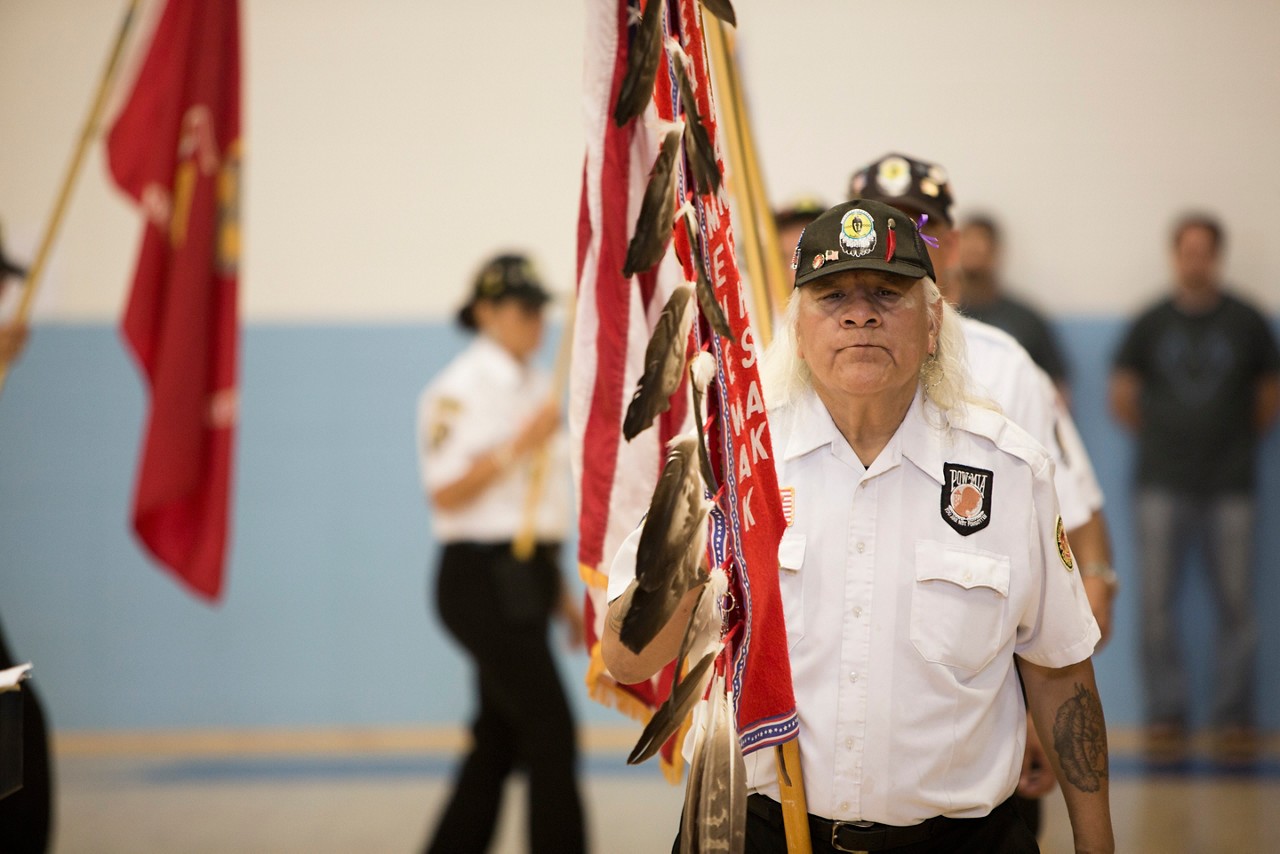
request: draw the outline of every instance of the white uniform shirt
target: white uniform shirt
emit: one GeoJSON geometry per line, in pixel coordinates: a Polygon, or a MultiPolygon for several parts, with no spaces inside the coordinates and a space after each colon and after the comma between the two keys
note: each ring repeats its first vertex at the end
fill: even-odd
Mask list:
{"type": "MultiPolygon", "coordinates": [[[[426,496],[460,478],[481,457],[509,443],[545,403],[550,392],[550,380],[543,371],[522,364],[488,337],[480,333],[466,350],[453,360],[419,397],[417,425],[421,481],[426,496]]],[[[492,542],[511,540],[520,528],[529,487],[532,455],[514,465],[464,508],[448,511],[432,507],[434,539],[442,543],[461,541],[492,542]]],[[[535,529],[539,540],[563,541],[569,528],[571,509],[569,491],[567,441],[561,432],[551,439],[542,496],[538,506],[535,529]]]]}
{"type": "Polygon", "coordinates": [[[1026,431],[1051,453],[1055,464],[1055,482],[1066,529],[1070,531],[1086,523],[1103,504],[1103,496],[1086,451],[1071,417],[1064,406],[1053,382],[1014,338],[998,328],[970,318],[962,318],[962,328],[966,343],[968,365],[975,391],[997,403],[1008,417],[1026,431]]]}
{"type": "MultiPolygon", "coordinates": [[[[869,470],[864,468],[813,392],[796,405],[769,412],[780,489],[792,491],[794,510],[779,547],[780,582],[798,715],[803,774],[809,811],[829,819],[911,825],[935,816],[981,817],[1012,794],[1019,778],[1025,738],[1025,712],[1012,654],[1046,667],[1062,667],[1087,659],[1100,636],[1077,572],[1069,568],[1056,539],[1059,520],[1051,458],[1027,433],[993,410],[970,410],[965,428],[938,429],[939,412],[919,398],[869,470]],[[970,508],[973,531],[964,536],[942,516],[951,488],[943,479],[948,463],[989,473],[970,508]]],[[[748,787],[779,800],[773,751],[761,750],[747,756],[748,787]]],[[[633,576],[638,530],[624,544],[610,572],[610,597],[621,594],[633,576]]]]}

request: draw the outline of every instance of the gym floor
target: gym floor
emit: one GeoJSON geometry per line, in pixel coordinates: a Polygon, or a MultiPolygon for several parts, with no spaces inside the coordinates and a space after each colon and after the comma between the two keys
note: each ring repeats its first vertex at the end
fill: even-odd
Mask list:
{"type": "MultiPolygon", "coordinates": [[[[166,852],[268,852],[272,854],[342,852],[417,852],[448,792],[452,771],[465,737],[460,731],[405,731],[304,733],[214,733],[64,734],[56,740],[56,853],[89,854],[166,852]]],[[[1199,744],[1185,761],[1160,767],[1148,764],[1138,755],[1136,733],[1112,732],[1111,793],[1119,852],[1261,852],[1280,848],[1280,739],[1269,739],[1257,760],[1246,764],[1217,764],[1199,744]]],[[[593,851],[601,854],[668,852],[680,815],[683,787],[670,786],[654,763],[631,769],[624,760],[636,731],[622,727],[584,729],[581,782],[593,851]]],[[[523,783],[513,780],[495,838],[494,853],[525,852],[523,783]]],[[[1071,835],[1060,793],[1047,797],[1041,849],[1048,854],[1072,852],[1071,835]]]]}

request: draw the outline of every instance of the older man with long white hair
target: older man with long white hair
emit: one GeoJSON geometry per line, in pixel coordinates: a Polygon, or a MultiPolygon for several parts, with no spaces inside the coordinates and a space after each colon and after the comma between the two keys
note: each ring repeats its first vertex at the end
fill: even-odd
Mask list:
{"type": "MultiPolygon", "coordinates": [[[[1025,729],[1023,694],[1062,781],[1079,851],[1112,851],[1106,733],[1090,657],[1099,637],[1059,516],[1051,457],[1026,432],[969,393],[956,315],[938,291],[924,239],[910,216],[881,202],[858,199],[827,210],[804,231],[795,254],[796,283],[783,327],[764,363],[778,485],[793,498],[780,549],[780,578],[814,851],[1034,852],[1036,840],[1009,803],[1020,775],[1025,729]]],[[[747,756],[749,796],[746,851],[786,851],[779,789],[771,756],[747,756]]],[[[630,682],[646,678],[674,656],[678,632],[665,633],[638,654],[624,648],[614,635],[628,598],[621,595],[610,608],[604,660],[616,676],[630,682]]],[[[610,575],[627,570],[625,545],[610,575]]]]}

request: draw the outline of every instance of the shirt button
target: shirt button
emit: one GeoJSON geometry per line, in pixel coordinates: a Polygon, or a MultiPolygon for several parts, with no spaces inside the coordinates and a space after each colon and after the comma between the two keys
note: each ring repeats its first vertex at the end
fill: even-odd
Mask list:
{"type": "Polygon", "coordinates": [[[963,580],[967,582],[972,580],[972,575],[970,572],[966,572],[963,576],[963,580]]]}
{"type": "Polygon", "coordinates": [[[847,812],[849,808],[849,803],[846,801],[840,803],[840,810],[843,812],[847,812]]]}
{"type": "Polygon", "coordinates": [[[849,677],[851,682],[856,682],[858,678],[858,674],[855,672],[850,672],[849,677]]]}
{"type": "Polygon", "coordinates": [[[858,553],[863,553],[865,550],[865,544],[862,542],[858,542],[856,545],[856,549],[858,553]]]}
{"type": "Polygon", "coordinates": [[[852,750],[854,742],[852,738],[846,738],[845,743],[845,747],[852,750]]]}
{"type": "Polygon", "coordinates": [[[859,606],[855,606],[852,613],[856,618],[861,616],[862,610],[859,606]]]}

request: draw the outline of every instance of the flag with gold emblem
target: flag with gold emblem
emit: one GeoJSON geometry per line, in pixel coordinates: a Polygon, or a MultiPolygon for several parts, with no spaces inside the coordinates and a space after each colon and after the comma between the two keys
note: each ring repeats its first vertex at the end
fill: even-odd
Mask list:
{"type": "Polygon", "coordinates": [[[167,1],[126,102],[107,135],[107,158],[112,179],[140,207],[145,231],[121,331],[139,364],[151,396],[134,496],[133,526],[145,549],[195,593],[215,601],[222,592],[227,549],[233,439],[237,408],[237,266],[239,251],[238,204],[241,155],[239,14],[236,0],[211,2],[167,1]]]}

